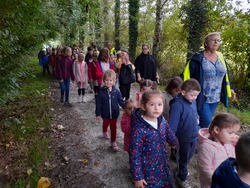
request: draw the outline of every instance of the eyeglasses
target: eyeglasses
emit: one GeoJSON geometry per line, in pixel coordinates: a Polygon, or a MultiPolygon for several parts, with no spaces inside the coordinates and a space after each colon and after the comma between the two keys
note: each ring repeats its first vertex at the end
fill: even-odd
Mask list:
{"type": "Polygon", "coordinates": [[[221,39],[210,39],[210,41],[215,42],[216,42],[220,43],[221,41],[221,39]]]}

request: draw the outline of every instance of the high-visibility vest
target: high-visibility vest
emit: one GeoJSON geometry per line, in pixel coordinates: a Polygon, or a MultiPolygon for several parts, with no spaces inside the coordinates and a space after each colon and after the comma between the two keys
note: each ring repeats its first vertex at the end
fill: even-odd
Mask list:
{"type": "MultiPolygon", "coordinates": [[[[189,68],[190,64],[190,60],[186,65],[183,71],[183,80],[186,81],[186,80],[190,79],[190,70],[189,68]]],[[[227,95],[230,99],[231,95],[231,91],[229,79],[228,74],[227,72],[225,76],[226,82],[226,87],[227,95]]],[[[224,60],[224,58],[221,52],[216,51],[216,55],[217,55],[219,60],[224,66],[227,71],[227,68],[226,64],[224,60]]]]}

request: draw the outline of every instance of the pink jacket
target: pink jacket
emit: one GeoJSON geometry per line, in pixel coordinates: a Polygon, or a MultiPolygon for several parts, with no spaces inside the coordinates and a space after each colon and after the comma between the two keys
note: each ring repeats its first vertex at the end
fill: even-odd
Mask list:
{"type": "Polygon", "coordinates": [[[130,122],[130,118],[132,118],[125,113],[123,113],[121,120],[121,129],[124,134],[124,150],[128,152],[129,152],[130,134],[131,127],[130,122]]]}
{"type": "Polygon", "coordinates": [[[88,82],[88,67],[86,62],[85,61],[81,62],[75,61],[73,66],[73,70],[75,77],[76,83],[79,84],[78,87],[81,88],[81,89],[86,87],[88,82]]]}
{"type": "Polygon", "coordinates": [[[230,144],[226,144],[222,145],[221,143],[213,141],[209,139],[210,135],[208,128],[204,128],[199,130],[199,148],[197,161],[198,165],[199,172],[199,176],[201,187],[202,188],[210,188],[211,186],[211,181],[213,173],[218,166],[225,160],[231,157],[235,158],[235,150],[234,146],[230,144]]]}

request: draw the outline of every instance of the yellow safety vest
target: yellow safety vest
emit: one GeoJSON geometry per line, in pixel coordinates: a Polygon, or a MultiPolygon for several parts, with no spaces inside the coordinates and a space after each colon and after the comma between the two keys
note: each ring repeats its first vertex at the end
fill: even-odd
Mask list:
{"type": "MultiPolygon", "coordinates": [[[[183,72],[183,80],[185,81],[189,79],[190,79],[190,68],[189,70],[190,60],[186,65],[183,72]]],[[[226,74],[226,87],[227,95],[230,99],[231,95],[231,91],[229,79],[227,72],[226,74]]],[[[216,55],[217,55],[221,63],[225,66],[225,67],[227,71],[227,67],[226,64],[224,60],[224,58],[221,52],[216,51],[216,55]]]]}

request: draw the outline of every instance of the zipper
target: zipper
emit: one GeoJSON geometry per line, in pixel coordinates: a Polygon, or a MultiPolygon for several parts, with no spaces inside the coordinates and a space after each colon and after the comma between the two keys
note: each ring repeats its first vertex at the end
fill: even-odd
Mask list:
{"type": "Polygon", "coordinates": [[[109,105],[110,115],[110,119],[112,119],[112,115],[111,104],[111,91],[110,93],[109,89],[107,89],[108,91],[109,101],[109,105]]]}

